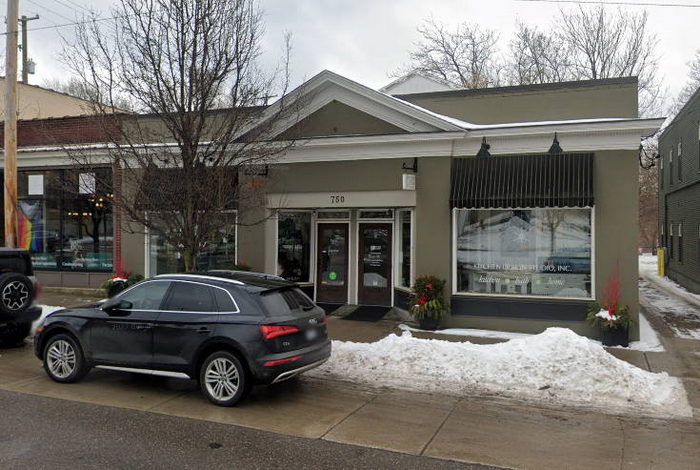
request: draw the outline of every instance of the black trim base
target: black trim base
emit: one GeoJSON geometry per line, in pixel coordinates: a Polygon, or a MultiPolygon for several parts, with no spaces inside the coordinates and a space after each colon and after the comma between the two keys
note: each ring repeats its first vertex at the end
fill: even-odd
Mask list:
{"type": "Polygon", "coordinates": [[[493,298],[474,296],[451,296],[451,311],[452,315],[530,319],[545,320],[574,321],[585,321],[588,301],[576,300],[530,299],[516,298],[512,299],[504,298],[493,298]]]}
{"type": "Polygon", "coordinates": [[[410,295],[407,291],[399,289],[394,289],[394,306],[402,309],[408,311],[409,309],[409,301],[410,295]]]}

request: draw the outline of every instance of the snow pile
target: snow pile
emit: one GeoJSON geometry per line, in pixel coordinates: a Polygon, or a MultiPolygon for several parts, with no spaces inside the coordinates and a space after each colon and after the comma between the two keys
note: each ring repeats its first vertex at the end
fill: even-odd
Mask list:
{"type": "Polygon", "coordinates": [[[334,341],[331,360],[308,373],[312,375],[368,384],[426,392],[438,392],[456,395],[481,394],[504,396],[615,411],[632,411],[636,414],[692,416],[681,381],[664,373],[656,374],[644,371],[610,355],[599,345],[564,328],[550,328],[541,334],[497,344],[478,345],[467,342],[454,342],[413,338],[407,330],[402,336],[390,335],[374,343],[359,343],[334,341]]]}
{"type": "Polygon", "coordinates": [[[30,335],[32,337],[36,334],[36,330],[47,316],[56,311],[64,309],[64,307],[53,306],[41,305],[42,311],[41,316],[37,320],[33,322],[30,335]]]}

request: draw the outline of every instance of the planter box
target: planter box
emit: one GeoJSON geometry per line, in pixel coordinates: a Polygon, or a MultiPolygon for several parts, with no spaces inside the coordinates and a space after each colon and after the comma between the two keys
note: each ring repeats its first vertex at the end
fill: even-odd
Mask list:
{"type": "Polygon", "coordinates": [[[436,330],[439,324],[439,319],[435,318],[431,318],[427,317],[429,318],[421,318],[419,321],[419,325],[420,329],[425,330],[436,330]]]}
{"type": "Polygon", "coordinates": [[[629,347],[629,339],[628,330],[625,328],[609,328],[605,329],[602,329],[602,344],[605,346],[618,346],[629,347]]]}

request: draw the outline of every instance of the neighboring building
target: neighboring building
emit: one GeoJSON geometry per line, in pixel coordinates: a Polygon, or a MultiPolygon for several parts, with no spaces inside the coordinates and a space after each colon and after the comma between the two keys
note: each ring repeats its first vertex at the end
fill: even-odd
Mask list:
{"type": "MultiPolygon", "coordinates": [[[[657,131],[662,119],[638,119],[637,79],[627,78],[474,90],[455,89],[390,96],[325,70],[288,95],[286,101],[302,103],[293,120],[275,123],[273,139],[297,138],[299,142],[254,183],[265,192],[265,205],[246,209],[249,218],[266,222],[251,226],[231,211],[231,229],[213,243],[202,264],[209,268],[242,264],[294,280],[317,302],[382,305],[406,308],[410,288],[417,275],[434,274],[446,280],[452,315],[445,320],[446,325],[533,332],[552,326],[565,326],[587,335],[597,334],[584,321],[587,303],[602,298],[607,279],[619,269],[622,301],[638,316],[637,264],[638,152],[640,137],[657,131]]],[[[89,218],[91,201],[106,197],[95,187],[83,194],[80,182],[92,177],[69,172],[65,153],[59,146],[20,143],[20,197],[42,232],[32,231],[39,279],[50,285],[97,286],[119,264],[128,271],[151,275],[179,268],[177,252],[154,236],[118,231],[121,221],[107,209],[89,218]],[[57,178],[74,178],[73,190],[57,189],[49,183],[57,178]]],[[[275,112],[275,103],[261,114],[261,123],[275,112]]],[[[99,152],[98,146],[85,146],[88,151],[99,152]]]]}
{"type": "Polygon", "coordinates": [[[665,248],[666,275],[692,292],[700,294],[700,89],[698,89],[662,133],[659,139],[658,185],[659,189],[659,231],[660,245],[665,248]]]}
{"type": "MultiPolygon", "coordinates": [[[[18,82],[17,86],[18,112],[18,119],[22,120],[37,119],[72,116],[77,116],[87,114],[91,114],[90,102],[86,100],[61,92],[38,86],[18,82]]],[[[4,119],[4,101],[5,77],[0,77],[0,88],[3,92],[0,95],[0,119],[4,119]]]]}

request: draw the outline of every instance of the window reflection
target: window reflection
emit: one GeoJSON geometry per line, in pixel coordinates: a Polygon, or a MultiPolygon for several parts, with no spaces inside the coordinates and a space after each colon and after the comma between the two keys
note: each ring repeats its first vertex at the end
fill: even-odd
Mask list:
{"type": "Polygon", "coordinates": [[[457,291],[464,292],[509,295],[522,295],[591,298],[591,209],[547,209],[508,210],[457,210],[457,291]]]}

